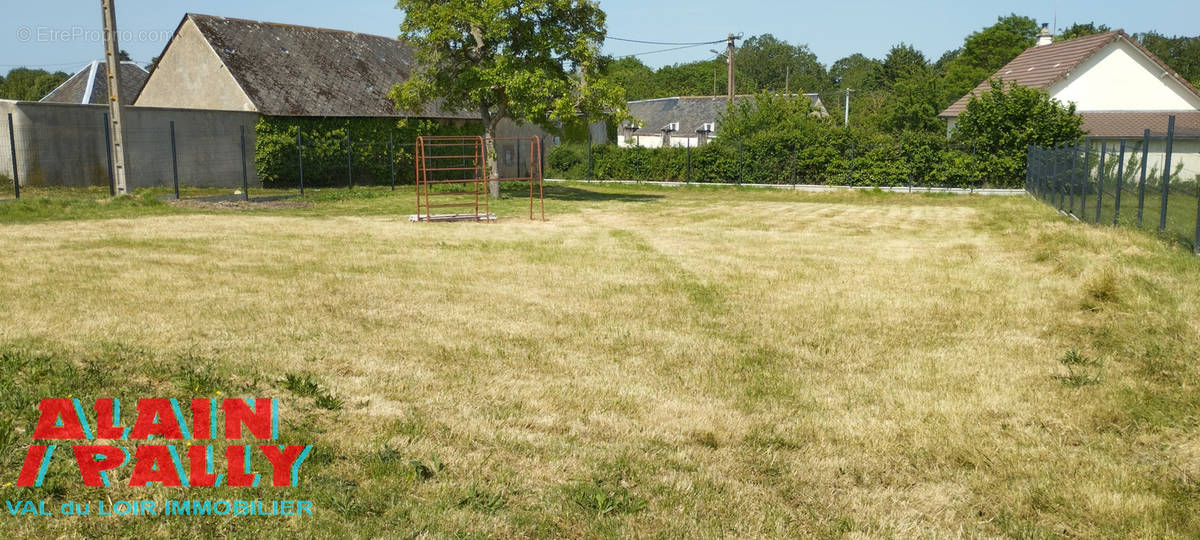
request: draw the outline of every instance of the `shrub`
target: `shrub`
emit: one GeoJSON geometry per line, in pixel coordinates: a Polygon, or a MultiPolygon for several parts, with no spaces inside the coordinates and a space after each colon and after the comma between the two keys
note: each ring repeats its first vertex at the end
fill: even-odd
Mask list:
{"type": "Polygon", "coordinates": [[[297,130],[303,134],[303,171],[305,184],[309,186],[343,186],[348,184],[346,137],[350,135],[352,151],[353,180],[355,184],[387,184],[391,182],[393,166],[398,183],[415,183],[414,145],[416,137],[422,135],[478,135],[483,131],[477,124],[469,124],[460,127],[427,120],[376,118],[358,118],[262,117],[256,126],[257,142],[255,152],[255,167],[266,187],[291,187],[299,184],[300,164],[297,143],[297,130]],[[393,143],[392,154],[393,163],[389,163],[389,134],[393,143]]]}
{"type": "MultiPolygon", "coordinates": [[[[892,136],[833,128],[803,132],[759,134],[745,139],[740,145],[735,141],[719,141],[691,150],[689,177],[688,148],[624,148],[611,145],[593,146],[593,179],[651,181],[690,181],[699,183],[810,184],[877,186],[981,187],[988,185],[999,187],[1020,187],[1020,181],[990,182],[984,162],[964,150],[951,146],[941,135],[917,132],[907,132],[892,136]]],[[[547,160],[549,177],[580,179],[586,175],[587,149],[582,145],[560,145],[551,151],[547,160]]]]}

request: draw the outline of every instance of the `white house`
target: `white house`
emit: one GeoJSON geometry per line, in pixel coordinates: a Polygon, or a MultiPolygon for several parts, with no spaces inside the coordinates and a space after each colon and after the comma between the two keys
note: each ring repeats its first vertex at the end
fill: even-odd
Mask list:
{"type": "MultiPolygon", "coordinates": [[[[622,126],[618,135],[618,145],[622,147],[635,147],[657,148],[666,146],[683,147],[695,147],[705,145],[709,140],[719,136],[720,118],[726,111],[728,102],[726,96],[703,96],[699,97],[672,97],[627,102],[627,110],[635,120],[622,126]]],[[[802,96],[811,101],[814,116],[829,116],[818,94],[806,94],[802,96]]],[[[735,97],[735,103],[752,100],[753,96],[740,95],[735,97]]]]}
{"type": "MultiPolygon", "coordinates": [[[[1147,128],[1151,133],[1149,165],[1161,164],[1169,116],[1176,116],[1173,170],[1180,166],[1181,179],[1192,181],[1200,177],[1200,91],[1122,30],[1103,33],[1056,43],[1044,25],[1037,45],[1025,51],[991,77],[1009,83],[1046,90],[1051,97],[1065,103],[1074,103],[1077,111],[1084,119],[1083,128],[1094,145],[1106,140],[1113,149],[1124,139],[1139,147],[1147,128]]],[[[986,81],[938,115],[948,120],[948,129],[952,132],[959,116],[965,109],[970,98],[990,89],[990,83],[986,81]]]]}

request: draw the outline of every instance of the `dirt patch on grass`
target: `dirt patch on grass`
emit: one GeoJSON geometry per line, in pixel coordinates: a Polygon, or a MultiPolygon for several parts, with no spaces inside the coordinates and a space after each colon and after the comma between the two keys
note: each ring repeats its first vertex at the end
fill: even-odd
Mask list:
{"type": "Polygon", "coordinates": [[[168,201],[168,204],[176,207],[194,209],[221,210],[270,210],[304,208],[312,207],[314,203],[290,200],[251,201],[231,200],[212,201],[208,200],[192,200],[184,199],[168,201]]]}

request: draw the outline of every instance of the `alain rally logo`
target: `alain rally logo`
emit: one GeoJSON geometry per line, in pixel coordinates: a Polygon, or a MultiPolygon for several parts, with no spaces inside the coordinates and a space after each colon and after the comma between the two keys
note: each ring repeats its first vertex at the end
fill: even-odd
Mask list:
{"type": "Polygon", "coordinates": [[[151,398],[136,400],[136,417],[131,428],[122,424],[120,399],[97,399],[92,408],[94,414],[89,418],[80,399],[42,399],[39,405],[40,414],[32,438],[44,444],[30,445],[16,485],[26,487],[41,487],[52,459],[70,459],[75,461],[84,486],[110,486],[109,472],[129,470],[128,486],[142,487],[157,483],[163,486],[192,487],[259,487],[264,472],[269,474],[271,485],[278,487],[298,486],[299,469],[311,451],[311,445],[239,444],[227,446],[222,454],[224,467],[217,468],[213,444],[189,444],[183,441],[241,441],[245,434],[261,441],[278,440],[279,413],[278,400],[262,398],[244,399],[192,399],[190,410],[190,426],[177,399],[151,398]],[[121,446],[106,444],[72,444],[66,456],[58,444],[45,444],[54,441],[104,441],[181,441],[167,444],[138,444],[132,454],[121,446]],[[260,472],[252,469],[252,455],[259,454],[270,464],[260,472]]]}

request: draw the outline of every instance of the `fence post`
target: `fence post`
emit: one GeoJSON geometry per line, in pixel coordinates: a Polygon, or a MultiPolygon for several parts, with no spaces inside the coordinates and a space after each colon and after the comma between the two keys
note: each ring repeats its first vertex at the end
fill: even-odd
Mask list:
{"type": "Polygon", "coordinates": [[[245,125],[240,126],[241,147],[242,169],[242,176],[243,198],[245,201],[249,201],[248,188],[248,180],[245,135],[245,125]]]}
{"type": "Polygon", "coordinates": [[[348,189],[353,189],[352,157],[352,152],[351,129],[347,127],[345,140],[347,161],[348,181],[348,189]]]}
{"type": "Polygon", "coordinates": [[[1123,185],[1123,179],[1125,163],[1126,139],[1121,139],[1120,143],[1116,186],[1113,225],[1114,227],[1119,225],[1123,185]]]}
{"type": "Polygon", "coordinates": [[[173,178],[173,183],[174,193],[176,200],[180,200],[177,154],[177,150],[175,128],[175,124],[173,120],[170,123],[170,135],[172,154],[173,178]]]}
{"type": "Polygon", "coordinates": [[[586,180],[593,180],[593,167],[592,144],[592,139],[590,125],[586,125],[587,137],[586,136],[587,150],[587,173],[586,180]]]}
{"type": "Polygon", "coordinates": [[[1039,147],[1038,152],[1038,179],[1037,181],[1039,193],[1039,198],[1044,201],[1048,201],[1049,197],[1049,178],[1048,173],[1049,169],[1048,156],[1048,150],[1044,147],[1039,147]]]}
{"type": "Polygon", "coordinates": [[[305,192],[303,166],[303,147],[302,132],[299,126],[297,126],[298,165],[299,167],[299,188],[301,197],[303,197],[305,192]]]}
{"type": "MultiPolygon", "coordinates": [[[[1085,152],[1084,167],[1082,171],[1081,196],[1081,206],[1080,210],[1082,219],[1086,222],[1087,209],[1087,195],[1090,189],[1091,173],[1091,164],[1090,160],[1092,144],[1092,141],[1088,140],[1085,145],[1085,152]]],[[[1098,181],[1102,172],[1098,171],[1098,181]]],[[[1104,146],[1104,141],[1102,141],[1102,149],[1104,146]]]]}
{"type": "Polygon", "coordinates": [[[1107,141],[1101,141],[1101,147],[1098,167],[1097,199],[1096,204],[1095,222],[1098,226],[1100,223],[1102,206],[1103,184],[1105,176],[1106,153],[1107,147],[1107,141]]]}
{"type": "MultiPolygon", "coordinates": [[[[1070,195],[1069,199],[1070,207],[1068,214],[1075,214],[1075,193],[1076,187],[1082,179],[1079,173],[1079,143],[1069,145],[1070,151],[1070,167],[1067,171],[1067,191],[1070,195]]],[[[1088,220],[1085,216],[1084,221],[1088,220]]]]}
{"type": "Polygon", "coordinates": [[[1143,227],[1143,220],[1144,204],[1148,164],[1148,150],[1150,142],[1150,130],[1145,128],[1142,149],[1141,167],[1139,187],[1138,208],[1138,226],[1143,227]]]}
{"type": "Polygon", "coordinates": [[[1088,159],[1090,156],[1090,141],[1085,141],[1083,167],[1079,166],[1079,149],[1077,143],[1072,146],[1071,157],[1072,162],[1071,167],[1070,181],[1071,197],[1071,213],[1075,214],[1074,200],[1076,192],[1079,192],[1080,204],[1080,210],[1077,215],[1082,221],[1086,222],[1086,185],[1090,180],[1090,169],[1088,159]]]}
{"type": "Polygon", "coordinates": [[[113,159],[112,150],[110,126],[108,113],[103,113],[104,125],[104,131],[106,147],[107,167],[110,192],[110,197],[115,197],[115,183],[113,159]]]}
{"type": "Polygon", "coordinates": [[[15,140],[15,133],[13,117],[12,113],[8,113],[7,118],[8,124],[8,128],[13,176],[14,194],[16,199],[20,199],[20,185],[15,140]]]}
{"type": "Polygon", "coordinates": [[[390,175],[391,179],[391,190],[394,191],[396,186],[395,159],[394,156],[394,133],[389,131],[388,151],[390,175]]]}
{"type": "Polygon", "coordinates": [[[1052,181],[1054,185],[1054,202],[1060,212],[1063,210],[1063,204],[1065,197],[1062,187],[1062,183],[1059,177],[1059,163],[1061,155],[1060,149],[1060,145],[1055,145],[1052,155],[1053,155],[1052,164],[1053,170],[1052,177],[1052,181]]]}
{"type": "Polygon", "coordinates": [[[1042,157],[1040,148],[1036,146],[1032,146],[1031,154],[1033,195],[1037,198],[1041,199],[1041,163],[1042,157]]]}
{"type": "Polygon", "coordinates": [[[1197,179],[1197,195],[1198,203],[1197,208],[1196,227],[1193,245],[1195,254],[1200,256],[1200,176],[1197,179]]]}
{"type": "Polygon", "coordinates": [[[1171,115],[1168,119],[1168,128],[1166,142],[1163,176],[1160,218],[1159,231],[1166,231],[1169,188],[1171,169],[1171,163],[1175,125],[1175,116],[1171,115]]]}

